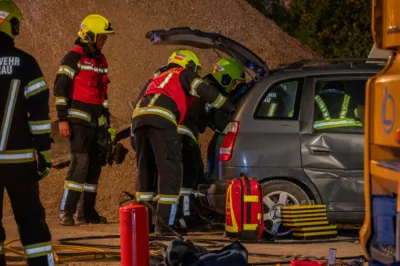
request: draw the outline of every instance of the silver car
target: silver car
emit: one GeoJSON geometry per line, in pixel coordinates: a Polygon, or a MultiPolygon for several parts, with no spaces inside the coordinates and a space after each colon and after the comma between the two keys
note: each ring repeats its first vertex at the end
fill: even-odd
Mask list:
{"type": "MultiPolygon", "coordinates": [[[[209,177],[213,181],[211,185],[202,187],[207,196],[203,203],[213,209],[215,213],[223,216],[225,212],[225,198],[227,182],[242,172],[259,181],[263,187],[265,210],[264,219],[268,232],[278,232],[278,236],[291,233],[290,229],[282,226],[280,216],[280,207],[310,201],[327,205],[328,217],[333,223],[362,223],[364,216],[363,152],[364,146],[363,127],[355,131],[343,130],[339,128],[314,131],[314,110],[318,107],[315,102],[315,91],[320,87],[330,83],[333,87],[340,83],[357,103],[358,114],[362,123],[365,94],[365,86],[367,79],[381,70],[385,60],[376,60],[369,62],[365,59],[304,60],[273,70],[268,70],[265,62],[246,47],[224,36],[214,33],[206,33],[190,28],[175,28],[149,32],[147,37],[158,44],[187,45],[200,48],[217,49],[237,59],[256,73],[256,82],[251,83],[240,95],[237,108],[230,124],[230,132],[226,135],[216,135],[210,149],[219,155],[209,177]],[[271,104],[270,100],[271,96],[280,97],[281,107],[279,114],[272,115],[268,111],[271,104]]],[[[209,162],[215,160],[208,157],[209,162]]],[[[343,104],[339,102],[333,104],[343,104]]]]}

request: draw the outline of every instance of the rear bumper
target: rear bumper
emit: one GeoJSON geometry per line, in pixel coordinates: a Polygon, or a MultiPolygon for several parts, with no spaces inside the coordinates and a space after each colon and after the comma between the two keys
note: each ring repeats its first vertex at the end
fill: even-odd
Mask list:
{"type": "Polygon", "coordinates": [[[207,207],[211,207],[212,210],[217,213],[221,215],[225,215],[225,206],[226,190],[229,179],[219,179],[210,185],[201,185],[199,189],[201,193],[205,194],[206,196],[202,198],[201,202],[202,202],[203,206],[207,207]]]}
{"type": "Polygon", "coordinates": [[[216,213],[221,215],[225,215],[226,208],[225,204],[226,200],[226,191],[229,180],[239,177],[240,173],[247,170],[241,167],[226,167],[219,165],[219,175],[220,179],[216,179],[211,185],[205,186],[200,189],[202,193],[207,196],[202,199],[203,206],[210,207],[216,213]]]}

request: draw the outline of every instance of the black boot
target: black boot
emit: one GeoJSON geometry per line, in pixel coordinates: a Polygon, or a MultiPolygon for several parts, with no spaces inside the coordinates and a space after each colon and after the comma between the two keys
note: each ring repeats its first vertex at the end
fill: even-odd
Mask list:
{"type": "Polygon", "coordinates": [[[65,226],[74,226],[75,222],[73,216],[74,215],[67,212],[66,213],[65,211],[60,213],[60,219],[59,224],[65,226]]]}
{"type": "Polygon", "coordinates": [[[86,216],[84,219],[86,224],[107,224],[107,219],[105,217],[101,216],[96,213],[97,214],[91,214],[90,216],[86,216]]]}
{"type": "Polygon", "coordinates": [[[206,220],[207,221],[204,220],[194,213],[190,216],[185,216],[184,219],[186,226],[187,230],[190,232],[209,232],[213,230],[210,221],[206,220]]]}
{"type": "Polygon", "coordinates": [[[81,193],[80,199],[77,206],[77,210],[75,222],[77,225],[84,224],[85,224],[85,221],[83,208],[84,202],[83,204],[84,198],[84,193],[85,192],[81,193]]]}
{"type": "Polygon", "coordinates": [[[97,211],[96,211],[94,207],[96,202],[97,193],[90,192],[86,192],[84,193],[83,194],[83,207],[84,219],[86,224],[107,224],[107,219],[104,217],[99,215],[97,211]]]}
{"type": "Polygon", "coordinates": [[[181,236],[186,236],[187,234],[187,230],[186,225],[183,219],[181,218],[182,219],[177,218],[174,225],[168,226],[168,222],[162,223],[159,218],[156,220],[154,234],[156,236],[177,236],[176,234],[180,235],[181,236]],[[175,233],[173,232],[171,231],[175,231],[175,233]]]}

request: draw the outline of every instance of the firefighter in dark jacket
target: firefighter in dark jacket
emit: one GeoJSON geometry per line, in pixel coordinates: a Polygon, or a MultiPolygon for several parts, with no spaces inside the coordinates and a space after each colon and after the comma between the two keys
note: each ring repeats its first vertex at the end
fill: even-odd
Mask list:
{"type": "Polygon", "coordinates": [[[153,201],[157,196],[156,224],[155,235],[164,235],[170,233],[164,225],[174,226],[179,202],[179,194],[182,177],[182,145],[180,137],[177,131],[177,126],[183,122],[189,105],[188,100],[194,97],[198,97],[203,101],[209,103],[212,108],[224,110],[229,113],[233,110],[232,104],[214,88],[208,85],[197,73],[201,66],[197,56],[189,50],[177,50],[169,57],[167,70],[153,78],[142,98],[137,104],[132,116],[132,131],[135,136],[135,142],[137,158],[137,166],[138,172],[136,190],[136,198],[140,200],[153,201]],[[158,192],[154,187],[154,171],[158,171],[158,192]]]}
{"type": "Polygon", "coordinates": [[[76,211],[78,202],[83,192],[83,216],[79,222],[92,223],[107,223],[106,219],[98,214],[95,208],[98,181],[101,173],[101,167],[105,165],[109,147],[108,142],[108,131],[110,123],[108,104],[107,87],[109,82],[108,75],[108,63],[101,51],[109,34],[115,33],[108,20],[100,15],[95,14],[87,16],[82,22],[75,45],[63,58],[54,83],[54,92],[59,125],[60,135],[69,138],[71,159],[70,167],[66,179],[60,206],[60,225],[71,226],[75,224],[73,216],[76,211]]]}
{"type": "MultiPolygon", "coordinates": [[[[5,188],[10,199],[19,231],[21,242],[29,265],[55,265],[51,242],[51,234],[45,219],[45,211],[39,198],[39,181],[49,173],[51,166],[51,124],[49,116],[49,90],[40,68],[35,58],[14,46],[14,39],[19,33],[19,27],[22,15],[17,6],[11,0],[1,0],[0,5],[0,136],[0,198],[2,207],[5,188]]],[[[6,265],[4,242],[6,238],[4,227],[0,226],[0,265],[6,265]]]]}
{"type": "MultiPolygon", "coordinates": [[[[210,73],[204,77],[206,81],[215,87],[226,97],[230,99],[234,105],[237,105],[241,97],[240,96],[242,92],[242,88],[247,86],[245,82],[245,72],[243,67],[240,63],[233,59],[229,59],[229,61],[221,60],[226,69],[235,69],[235,72],[230,72],[235,73],[231,83],[229,83],[229,78],[226,70],[221,70],[220,64],[217,63],[212,73],[210,73]]],[[[211,109],[208,113],[208,126],[216,132],[209,143],[207,151],[207,163],[205,175],[208,183],[216,176],[215,172],[218,172],[219,152],[217,148],[221,145],[227,130],[227,126],[230,121],[230,117],[211,109]]]]}
{"type": "MultiPolygon", "coordinates": [[[[181,134],[183,146],[182,154],[183,162],[183,176],[180,194],[181,195],[180,208],[184,218],[184,222],[189,228],[198,223],[198,217],[192,213],[194,211],[192,207],[195,202],[194,199],[202,196],[196,189],[199,184],[202,180],[204,176],[204,166],[201,154],[199,139],[200,133],[204,133],[207,127],[217,131],[223,132],[229,121],[229,117],[226,116],[226,113],[216,109],[194,97],[194,101],[191,105],[187,115],[183,123],[178,126],[178,133],[181,134]]],[[[204,80],[220,91],[225,97],[230,98],[230,92],[235,88],[238,83],[245,81],[245,73],[244,68],[239,62],[232,58],[228,57],[220,60],[215,64],[212,72],[204,77],[204,80]]]]}

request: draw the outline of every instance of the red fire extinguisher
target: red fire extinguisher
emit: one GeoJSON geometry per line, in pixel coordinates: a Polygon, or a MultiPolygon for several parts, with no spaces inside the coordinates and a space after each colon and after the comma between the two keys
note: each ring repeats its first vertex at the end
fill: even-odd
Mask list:
{"type": "Polygon", "coordinates": [[[131,205],[124,206],[120,208],[120,234],[121,256],[121,266],[149,266],[150,262],[149,249],[148,208],[138,204],[129,204],[131,205]]]}

